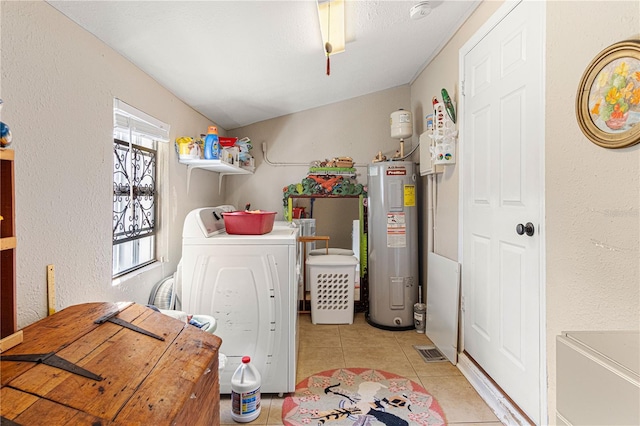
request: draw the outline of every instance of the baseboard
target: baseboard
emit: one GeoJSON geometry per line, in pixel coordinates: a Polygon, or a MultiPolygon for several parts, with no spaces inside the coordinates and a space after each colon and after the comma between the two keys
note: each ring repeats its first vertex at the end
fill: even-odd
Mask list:
{"type": "Polygon", "coordinates": [[[513,404],[474,363],[464,352],[458,355],[458,362],[457,366],[465,377],[502,423],[506,425],[523,426],[527,426],[531,425],[530,421],[513,404]]]}

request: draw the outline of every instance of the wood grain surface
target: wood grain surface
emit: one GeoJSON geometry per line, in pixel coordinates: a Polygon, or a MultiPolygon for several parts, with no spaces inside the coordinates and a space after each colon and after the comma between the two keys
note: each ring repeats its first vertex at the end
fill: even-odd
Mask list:
{"type": "Polygon", "coordinates": [[[40,424],[55,425],[122,425],[126,424],[155,425],[191,424],[214,425],[219,422],[218,350],[221,344],[220,339],[197,328],[137,304],[90,303],[69,307],[25,328],[23,343],[3,353],[3,355],[46,353],[51,352],[102,377],[103,381],[97,381],[50,366],[29,362],[1,361],[1,395],[0,415],[22,425],[40,424]],[[94,320],[121,309],[118,317],[165,338],[161,341],[113,323],[94,324],[94,320]]]}

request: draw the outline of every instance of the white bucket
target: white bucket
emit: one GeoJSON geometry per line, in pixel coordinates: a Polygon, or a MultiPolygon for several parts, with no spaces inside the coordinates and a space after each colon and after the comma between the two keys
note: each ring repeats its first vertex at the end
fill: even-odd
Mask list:
{"type": "Polygon", "coordinates": [[[231,379],[231,401],[232,409],[231,416],[234,421],[239,422],[250,422],[256,419],[260,415],[261,409],[261,396],[260,392],[261,380],[260,374],[256,368],[251,364],[249,355],[242,358],[242,364],[238,366],[231,379]]]}

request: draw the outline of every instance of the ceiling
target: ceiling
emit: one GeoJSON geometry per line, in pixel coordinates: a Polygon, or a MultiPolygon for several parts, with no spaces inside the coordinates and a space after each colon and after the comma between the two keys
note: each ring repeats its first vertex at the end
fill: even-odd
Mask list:
{"type": "Polygon", "coordinates": [[[446,0],[430,1],[431,13],[418,21],[410,18],[410,10],[418,1],[401,1],[347,0],[345,8],[347,43],[345,52],[331,56],[331,75],[326,76],[326,61],[320,31],[315,0],[259,1],[63,1],[47,2],[121,54],[187,104],[225,129],[229,130],[257,122],[410,83],[446,43],[479,3],[475,0],[446,0]]]}

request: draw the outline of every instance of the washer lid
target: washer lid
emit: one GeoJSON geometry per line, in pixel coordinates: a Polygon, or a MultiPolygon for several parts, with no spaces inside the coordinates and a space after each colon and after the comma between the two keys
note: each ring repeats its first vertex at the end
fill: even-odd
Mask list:
{"type": "Polygon", "coordinates": [[[226,212],[224,208],[217,207],[207,208],[199,209],[197,216],[198,224],[204,235],[209,237],[225,230],[225,225],[222,213],[226,212]]]}

